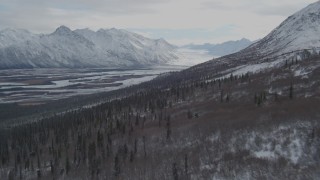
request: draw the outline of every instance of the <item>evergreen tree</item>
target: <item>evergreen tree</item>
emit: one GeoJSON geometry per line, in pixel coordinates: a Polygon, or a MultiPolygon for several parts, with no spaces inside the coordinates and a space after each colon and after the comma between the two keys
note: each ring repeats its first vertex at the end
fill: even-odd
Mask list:
{"type": "Polygon", "coordinates": [[[226,102],[229,102],[230,98],[228,93],[226,97],[226,102]]]}
{"type": "Polygon", "coordinates": [[[166,123],[167,129],[166,136],[167,140],[170,139],[171,133],[171,124],[169,116],[167,119],[167,125],[166,123]]]}
{"type": "Polygon", "coordinates": [[[185,175],[188,176],[188,157],[186,153],[185,156],[184,162],[185,168],[185,175]]]}
{"type": "Polygon", "coordinates": [[[293,83],[291,82],[289,90],[289,98],[292,99],[293,99],[293,89],[294,91],[293,87],[293,83]]]}
{"type": "Polygon", "coordinates": [[[220,102],[222,103],[223,102],[223,98],[224,94],[223,90],[221,90],[220,95],[220,102]]]}
{"type": "Polygon", "coordinates": [[[66,174],[68,174],[70,170],[71,166],[70,165],[69,159],[67,154],[66,156],[66,160],[65,165],[66,174]]]}
{"type": "Polygon", "coordinates": [[[130,162],[133,162],[134,158],[134,152],[132,151],[130,151],[130,160],[129,158],[130,162]]]}
{"type": "Polygon", "coordinates": [[[193,117],[193,115],[191,111],[189,109],[187,115],[188,119],[192,119],[193,117]]]}
{"type": "Polygon", "coordinates": [[[174,162],[172,168],[173,178],[174,180],[178,180],[179,178],[177,166],[176,162],[175,164],[174,162]]]}
{"type": "Polygon", "coordinates": [[[276,91],[274,94],[274,100],[277,101],[278,101],[278,93],[276,91]]]}
{"type": "Polygon", "coordinates": [[[257,104],[258,103],[258,99],[257,94],[255,94],[254,99],[254,103],[257,104]]]}
{"type": "Polygon", "coordinates": [[[146,157],[147,156],[146,149],[146,138],[147,137],[143,136],[143,144],[144,156],[146,157]]]}
{"type": "Polygon", "coordinates": [[[117,177],[120,175],[120,164],[118,154],[115,156],[114,163],[114,176],[117,177]]]}

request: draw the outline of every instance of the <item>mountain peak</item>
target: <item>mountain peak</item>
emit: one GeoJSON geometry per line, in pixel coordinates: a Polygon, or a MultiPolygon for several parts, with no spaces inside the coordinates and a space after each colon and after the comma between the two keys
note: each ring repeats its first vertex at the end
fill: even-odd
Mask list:
{"type": "Polygon", "coordinates": [[[88,33],[97,33],[89,28],[84,28],[82,29],[77,29],[72,32],[76,32],[77,34],[77,32],[88,33]]]}
{"type": "Polygon", "coordinates": [[[252,42],[250,40],[246,38],[243,38],[238,41],[248,42],[252,42]]]}
{"type": "Polygon", "coordinates": [[[65,34],[69,34],[73,31],[69,30],[71,29],[66,26],[63,25],[59,27],[55,30],[54,34],[65,35],[65,34]]]}
{"type": "Polygon", "coordinates": [[[164,43],[168,44],[168,42],[162,38],[158,39],[155,40],[159,43],[164,43]]]}
{"type": "Polygon", "coordinates": [[[121,30],[119,29],[113,28],[107,29],[101,28],[96,32],[118,32],[121,30]]]}

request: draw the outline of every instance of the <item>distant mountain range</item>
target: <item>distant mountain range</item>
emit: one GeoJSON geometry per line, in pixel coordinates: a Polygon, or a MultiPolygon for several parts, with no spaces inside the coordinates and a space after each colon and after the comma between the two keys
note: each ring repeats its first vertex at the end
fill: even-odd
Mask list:
{"type": "Polygon", "coordinates": [[[197,50],[203,50],[207,51],[210,55],[215,56],[223,56],[237,52],[247,47],[253,43],[253,42],[247,39],[243,38],[243,39],[235,41],[229,41],[219,44],[213,44],[207,43],[200,45],[191,44],[183,46],[181,47],[184,48],[185,48],[197,50]]]}
{"type": "Polygon", "coordinates": [[[78,29],[73,31],[65,26],[61,26],[50,34],[34,34],[26,30],[16,29],[5,29],[0,32],[0,69],[13,68],[71,68],[94,67],[143,67],[153,65],[164,64],[178,59],[176,47],[170,44],[163,39],[156,40],[147,38],[140,35],[123,30],[113,28],[111,29],[101,29],[97,31],[93,31],[89,29],[78,29]]]}

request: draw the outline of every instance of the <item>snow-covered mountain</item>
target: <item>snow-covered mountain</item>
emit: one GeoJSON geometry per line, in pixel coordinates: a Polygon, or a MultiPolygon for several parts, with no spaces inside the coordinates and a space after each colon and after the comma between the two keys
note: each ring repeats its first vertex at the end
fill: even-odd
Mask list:
{"type": "Polygon", "coordinates": [[[6,47],[8,46],[30,40],[34,38],[34,34],[33,36],[29,31],[20,29],[5,29],[0,31],[0,48],[6,47]]]}
{"type": "Polygon", "coordinates": [[[257,52],[264,55],[271,54],[281,54],[296,50],[307,49],[318,47],[320,47],[320,1],[317,1],[289,17],[268,35],[248,48],[243,51],[257,50],[257,52]]]}
{"type": "Polygon", "coordinates": [[[311,55],[319,55],[320,51],[320,1],[317,1],[289,17],[276,28],[272,32],[262,39],[254,43],[248,47],[236,53],[224,56],[198,65],[191,68],[191,69],[196,70],[202,73],[213,73],[220,72],[219,75],[227,77],[231,74],[238,75],[246,74],[248,72],[258,72],[270,69],[284,66],[287,62],[300,61],[307,58],[311,55]]]}
{"type": "Polygon", "coordinates": [[[210,55],[215,56],[223,56],[237,52],[247,47],[253,43],[253,42],[247,39],[243,38],[243,39],[235,41],[229,41],[219,44],[214,44],[206,43],[201,45],[191,44],[183,46],[181,47],[184,48],[198,50],[203,50],[207,51],[210,55]]]}
{"type": "Polygon", "coordinates": [[[25,30],[18,30],[8,29],[0,31],[0,68],[47,68],[56,67],[54,68],[65,67],[71,68],[80,67],[136,67],[163,64],[176,60],[178,58],[175,46],[171,45],[162,39],[155,40],[144,37],[140,35],[123,30],[115,29],[101,29],[96,32],[89,29],[81,29],[72,31],[67,26],[61,26],[52,33],[43,35],[33,34],[25,30]]]}

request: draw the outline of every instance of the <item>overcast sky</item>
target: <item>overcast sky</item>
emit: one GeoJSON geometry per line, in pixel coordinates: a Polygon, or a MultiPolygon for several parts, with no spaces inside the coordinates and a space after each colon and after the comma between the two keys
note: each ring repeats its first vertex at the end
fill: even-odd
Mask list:
{"type": "Polygon", "coordinates": [[[59,25],[66,25],[72,29],[85,28],[89,28],[95,30],[102,28],[118,28],[130,30],[152,38],[163,38],[172,43],[179,45],[191,43],[217,43],[229,40],[235,40],[243,38],[247,38],[251,40],[262,38],[289,16],[295,12],[303,8],[316,0],[210,0],[0,0],[0,29],[9,28],[21,28],[29,30],[36,33],[48,33],[54,31],[59,25]]]}

